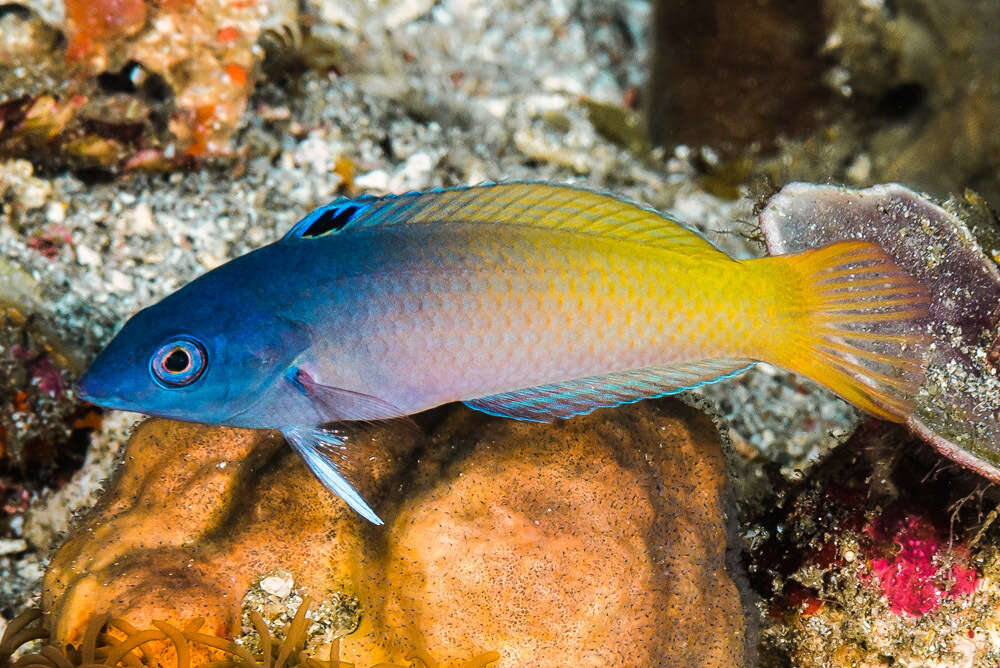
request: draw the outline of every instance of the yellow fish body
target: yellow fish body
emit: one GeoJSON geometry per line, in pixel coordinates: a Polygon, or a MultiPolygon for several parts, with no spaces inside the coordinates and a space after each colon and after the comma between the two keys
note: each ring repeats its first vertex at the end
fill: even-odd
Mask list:
{"type": "Polygon", "coordinates": [[[409,348],[401,357],[398,378],[417,356],[437,370],[419,380],[425,394],[425,407],[459,399],[481,410],[513,417],[544,420],[686,389],[740,373],[756,361],[766,361],[812,378],[869,412],[889,420],[904,421],[923,376],[918,352],[924,338],[915,323],[926,313],[927,296],[921,286],[894,266],[878,245],[853,240],[798,255],[745,261],[733,260],[693,232],[651,210],[605,195],[563,186],[514,183],[385,198],[363,213],[379,226],[403,212],[408,227],[441,250],[426,260],[443,270],[411,292],[453,296],[420,306],[430,316],[408,326],[406,317],[380,357],[387,361],[393,348],[419,330],[430,346],[409,348]]]}

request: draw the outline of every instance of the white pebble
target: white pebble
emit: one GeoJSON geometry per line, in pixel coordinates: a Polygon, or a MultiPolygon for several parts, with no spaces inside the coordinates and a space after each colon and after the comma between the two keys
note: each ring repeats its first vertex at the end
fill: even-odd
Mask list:
{"type": "Polygon", "coordinates": [[[75,247],[76,252],[77,262],[82,265],[96,267],[100,265],[101,261],[100,255],[96,252],[83,244],[80,244],[75,247]]]}
{"type": "Polygon", "coordinates": [[[569,100],[565,95],[561,94],[550,93],[548,94],[535,94],[526,96],[521,102],[526,112],[531,115],[538,115],[566,110],[569,106],[569,100]]]}
{"type": "Polygon", "coordinates": [[[401,192],[426,188],[436,160],[426,153],[418,152],[408,158],[399,172],[390,180],[389,189],[395,192],[401,192]]]}
{"type": "Polygon", "coordinates": [[[195,255],[198,261],[207,271],[215,268],[222,264],[224,260],[216,255],[206,252],[202,252],[195,255]]]}
{"type": "Polygon", "coordinates": [[[511,106],[511,98],[498,98],[489,98],[479,101],[479,102],[489,114],[497,118],[502,118],[506,116],[511,106]]]}
{"type": "Polygon", "coordinates": [[[355,184],[361,189],[383,192],[387,192],[390,180],[390,176],[385,170],[378,169],[355,177],[355,184]]]}
{"type": "Polygon", "coordinates": [[[870,156],[866,153],[861,153],[853,161],[846,171],[846,175],[853,183],[860,184],[865,184],[870,179],[872,168],[872,162],[870,156]]]}
{"type": "Polygon", "coordinates": [[[44,204],[49,195],[51,188],[48,183],[33,178],[31,182],[27,183],[21,193],[20,204],[27,210],[31,210],[39,208],[44,204]]]}
{"type": "Polygon", "coordinates": [[[399,0],[390,4],[388,10],[384,16],[384,24],[387,30],[394,30],[414,21],[429,12],[436,3],[432,0],[399,0]]]}
{"type": "Polygon", "coordinates": [[[118,270],[112,270],[109,275],[111,286],[119,293],[132,293],[135,289],[135,284],[133,278],[118,270]]]}
{"type": "Polygon", "coordinates": [[[0,555],[4,555],[13,554],[26,551],[28,547],[26,539],[20,538],[18,539],[0,539],[0,555]]]}
{"type": "Polygon", "coordinates": [[[156,228],[152,210],[148,203],[142,202],[133,209],[129,218],[129,230],[131,233],[144,236],[152,234],[156,228]]]}
{"type": "Polygon", "coordinates": [[[261,590],[267,593],[280,598],[284,598],[290,595],[293,584],[293,580],[290,574],[283,576],[269,576],[262,579],[260,583],[261,590]]]}
{"type": "Polygon", "coordinates": [[[63,202],[50,202],[46,209],[46,218],[50,223],[57,224],[63,223],[65,221],[66,213],[66,204],[63,202]]]}
{"type": "Polygon", "coordinates": [[[581,95],[586,92],[581,82],[571,77],[557,74],[544,77],[541,82],[542,88],[548,91],[567,93],[573,95],[581,95]]]}

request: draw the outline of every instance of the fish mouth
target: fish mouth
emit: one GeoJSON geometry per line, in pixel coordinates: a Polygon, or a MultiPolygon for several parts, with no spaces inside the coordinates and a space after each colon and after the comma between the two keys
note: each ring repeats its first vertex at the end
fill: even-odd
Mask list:
{"type": "Polygon", "coordinates": [[[74,385],[74,391],[77,397],[91,404],[104,408],[116,410],[121,410],[133,412],[141,412],[135,403],[118,397],[112,396],[99,390],[90,373],[85,373],[74,385]]]}
{"type": "Polygon", "coordinates": [[[74,391],[77,397],[94,404],[99,404],[102,398],[97,392],[91,377],[89,373],[86,373],[78,379],[74,385],[74,391]]]}

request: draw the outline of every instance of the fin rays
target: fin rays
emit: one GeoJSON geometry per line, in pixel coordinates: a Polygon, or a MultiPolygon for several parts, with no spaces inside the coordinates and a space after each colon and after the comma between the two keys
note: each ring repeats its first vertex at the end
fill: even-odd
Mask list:
{"type": "Polygon", "coordinates": [[[912,409],[914,398],[924,376],[921,348],[927,337],[919,326],[927,311],[928,297],[923,287],[893,264],[890,258],[876,244],[850,241],[792,255],[759,260],[795,273],[801,286],[799,301],[786,316],[795,324],[776,349],[777,364],[803,374],[826,386],[861,408],[885,419],[904,422],[912,409]]]}
{"type": "Polygon", "coordinates": [[[620,198],[578,187],[526,182],[509,182],[408,193],[381,197],[341,198],[310,213],[286,234],[285,240],[299,240],[324,211],[358,205],[360,211],[341,229],[330,231],[321,236],[377,226],[447,222],[480,223],[498,223],[528,227],[540,227],[667,248],[712,248],[710,244],[696,232],[650,209],[620,198]]]}
{"type": "Polygon", "coordinates": [[[588,413],[598,408],[614,406],[647,398],[669,395],[735,376],[749,369],[755,362],[745,359],[715,359],[634,370],[602,376],[594,376],[472,399],[464,401],[468,406],[490,414],[524,420],[546,422],[559,418],[588,413]]]}
{"type": "Polygon", "coordinates": [[[280,429],[287,441],[303,459],[313,473],[325,486],[336,494],[358,513],[376,525],[382,525],[383,522],[356,490],[354,486],[341,472],[336,459],[346,462],[345,447],[345,437],[331,430],[320,427],[305,427],[291,426],[280,429]]]}

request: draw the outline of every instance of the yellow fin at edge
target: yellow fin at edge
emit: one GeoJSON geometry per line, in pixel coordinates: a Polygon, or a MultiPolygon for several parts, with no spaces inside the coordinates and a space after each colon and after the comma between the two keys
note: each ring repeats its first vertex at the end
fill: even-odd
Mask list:
{"type": "Polygon", "coordinates": [[[850,241],[796,254],[751,261],[766,264],[786,281],[794,281],[801,288],[789,330],[775,337],[774,363],[813,379],[862,409],[883,419],[904,422],[913,410],[915,397],[926,374],[922,357],[929,339],[922,326],[929,302],[925,288],[895,265],[880,247],[872,243],[850,241]]]}

